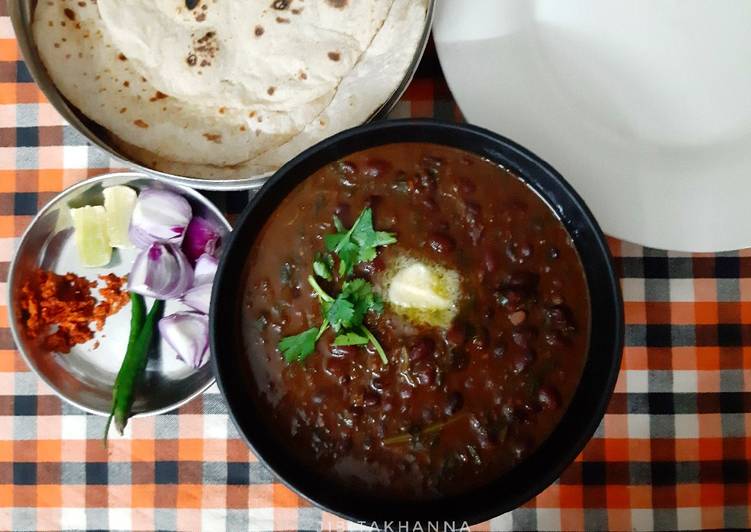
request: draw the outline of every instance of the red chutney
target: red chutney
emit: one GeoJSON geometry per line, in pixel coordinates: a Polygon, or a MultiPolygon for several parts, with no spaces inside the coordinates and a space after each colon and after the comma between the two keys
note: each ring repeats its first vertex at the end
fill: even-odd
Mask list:
{"type": "MultiPolygon", "coordinates": [[[[359,152],[319,170],[292,191],[265,224],[251,252],[243,288],[243,344],[247,353],[249,394],[267,414],[269,426],[296,457],[327,480],[367,494],[399,498],[429,499],[477,487],[498,477],[536,449],[558,424],[577,387],[586,357],[589,338],[589,300],[581,263],[567,232],[548,205],[511,172],[463,151],[431,144],[394,144],[359,152]],[[323,235],[336,232],[331,218],[337,214],[348,228],[365,207],[372,207],[375,229],[394,232],[399,242],[380,249],[375,261],[356,266],[354,274],[377,283],[398,257],[407,256],[456,271],[462,281],[458,312],[448,329],[414,324],[387,305],[381,316],[367,315],[366,324],[386,350],[389,363],[384,365],[371,346],[332,347],[333,334],[330,330],[317,342],[316,352],[301,363],[286,364],[276,346],[281,338],[321,324],[320,305],[306,280],[316,253],[324,250],[323,235]]],[[[329,293],[339,292],[339,280],[321,283],[329,293]]]]}
{"type": "Polygon", "coordinates": [[[129,300],[129,295],[126,289],[126,278],[111,273],[98,277],[106,286],[99,289],[101,299],[98,303],[91,290],[97,287],[97,282],[69,273],[62,275],[40,269],[32,272],[22,288],[19,305],[24,332],[29,339],[40,339],[43,348],[51,352],[68,353],[73,346],[90,341],[94,336],[94,332],[90,327],[90,323],[95,322],[97,330],[102,330],[108,317],[118,312],[129,300]]]}

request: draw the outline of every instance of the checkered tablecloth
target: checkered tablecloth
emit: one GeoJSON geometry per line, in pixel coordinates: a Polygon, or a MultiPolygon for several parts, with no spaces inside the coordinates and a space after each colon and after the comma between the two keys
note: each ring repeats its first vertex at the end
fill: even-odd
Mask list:
{"type": "MultiPolygon", "coordinates": [[[[619,530],[749,528],[749,458],[751,454],[751,251],[718,255],[688,255],[651,250],[617,241],[610,241],[623,282],[627,325],[626,347],[621,374],[608,412],[591,443],[555,484],[525,506],[473,529],[619,530]]],[[[63,403],[31,374],[15,350],[8,328],[7,308],[0,306],[0,530],[63,529],[263,530],[278,529],[340,530],[356,526],[321,512],[286,489],[247,450],[227,416],[226,407],[215,388],[174,413],[133,421],[125,438],[112,440],[108,452],[100,444],[104,418],[85,414],[63,403]]],[[[17,239],[38,209],[55,194],[72,183],[109,170],[114,163],[65,124],[35,86],[19,56],[4,4],[0,1],[0,286],[4,305],[8,267],[17,239]]],[[[434,54],[430,49],[413,84],[394,113],[399,116],[457,117],[434,54]]],[[[237,213],[248,199],[245,193],[211,195],[227,212],[237,213]]]]}

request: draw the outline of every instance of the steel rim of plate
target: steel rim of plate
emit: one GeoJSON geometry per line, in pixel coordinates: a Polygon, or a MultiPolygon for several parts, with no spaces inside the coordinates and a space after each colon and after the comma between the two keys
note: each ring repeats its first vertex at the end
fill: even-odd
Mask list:
{"type": "MultiPolygon", "coordinates": [[[[238,179],[224,179],[214,180],[186,177],[151,169],[129,159],[117,151],[107,140],[105,134],[96,134],[95,129],[105,130],[93,121],[87,118],[70,104],[58,90],[47,73],[37,53],[30,29],[34,0],[7,0],[8,8],[12,24],[23,59],[34,81],[55,109],[71,126],[88,140],[111,157],[131,170],[152,178],[169,183],[201,190],[229,191],[258,190],[274,172],[238,179]]],[[[364,123],[385,118],[395,106],[408,87],[416,72],[428,42],[434,17],[436,0],[428,0],[424,28],[411,62],[400,83],[391,94],[364,123]]]]}
{"type": "MultiPolygon", "coordinates": [[[[67,403],[90,414],[101,416],[108,416],[109,412],[99,411],[82,404],[66,396],[39,371],[23,347],[15,319],[16,311],[12,289],[16,275],[16,255],[14,255],[9,268],[9,275],[7,281],[6,307],[8,311],[8,319],[12,337],[17,350],[31,372],[45,384],[54,394],[67,403]]],[[[80,181],[62,191],[46,203],[44,207],[37,213],[24,231],[15,249],[20,249],[25,243],[32,231],[35,224],[64,197],[78,190],[112,178],[157,180],[145,173],[127,171],[121,172],[107,173],[80,181]]],[[[145,417],[162,414],[180,407],[201,395],[216,382],[213,372],[211,378],[203,385],[188,396],[170,405],[157,409],[136,413],[130,418],[145,417]]],[[[221,211],[210,200],[194,189],[174,183],[168,183],[200,203],[214,214],[231,230],[231,226],[221,211]]]]}

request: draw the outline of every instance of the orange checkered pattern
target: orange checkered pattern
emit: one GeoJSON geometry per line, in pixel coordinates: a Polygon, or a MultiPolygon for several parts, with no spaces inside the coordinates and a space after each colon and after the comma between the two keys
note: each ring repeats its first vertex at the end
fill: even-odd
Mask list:
{"type": "MultiPolygon", "coordinates": [[[[592,441],[555,484],[521,508],[473,528],[477,530],[648,530],[749,528],[749,458],[751,454],[751,252],[696,256],[663,252],[610,241],[622,279],[626,308],[627,342],[622,371],[608,412],[592,441]]],[[[30,373],[16,352],[8,328],[7,308],[0,306],[0,530],[112,529],[163,530],[351,530],[358,526],[321,512],[280,485],[271,473],[251,455],[228,419],[226,408],[215,387],[176,412],[133,421],[125,438],[112,440],[108,451],[100,443],[104,420],[64,404],[30,373]]],[[[0,287],[4,288],[15,242],[40,207],[56,193],[78,180],[107,171],[113,163],[66,125],[36,88],[19,56],[4,4],[0,2],[0,287]]],[[[394,112],[395,116],[435,116],[445,119],[459,119],[433,51],[429,51],[414,82],[394,112]]],[[[247,194],[210,194],[229,214],[239,212],[247,201],[247,194]]]]}

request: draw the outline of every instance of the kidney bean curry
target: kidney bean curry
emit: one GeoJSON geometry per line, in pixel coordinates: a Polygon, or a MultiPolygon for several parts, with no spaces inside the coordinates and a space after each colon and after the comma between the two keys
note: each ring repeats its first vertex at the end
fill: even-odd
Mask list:
{"type": "Polygon", "coordinates": [[[576,389],[585,362],[589,338],[589,299],[581,262],[565,228],[547,204],[517,176],[503,168],[461,150],[431,144],[403,143],[367,149],[322,168],[291,191],[264,225],[250,253],[243,288],[242,341],[248,360],[249,393],[268,418],[269,429],[300,461],[325,479],[361,493],[394,498],[432,499],[481,486],[497,478],[531,453],[548,437],[564,413],[576,389]]]}

